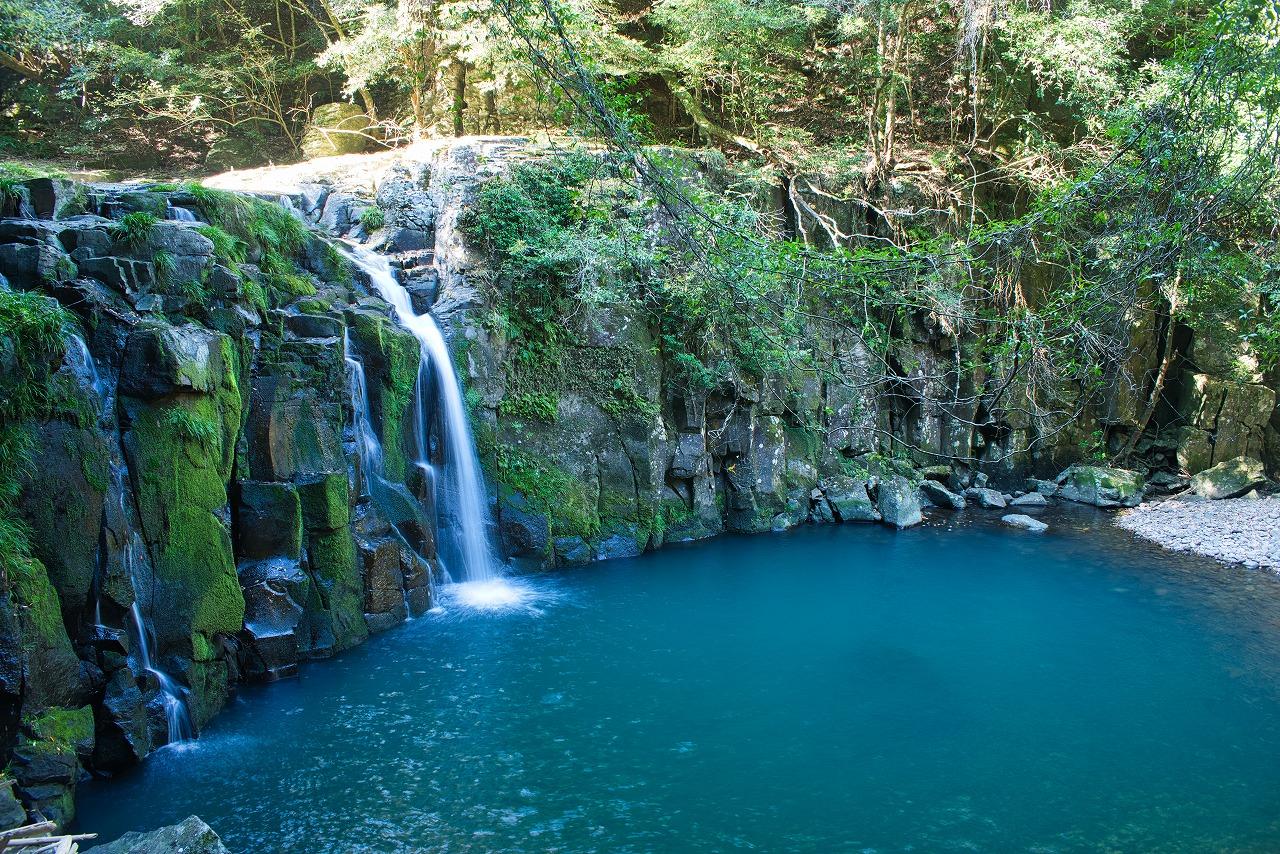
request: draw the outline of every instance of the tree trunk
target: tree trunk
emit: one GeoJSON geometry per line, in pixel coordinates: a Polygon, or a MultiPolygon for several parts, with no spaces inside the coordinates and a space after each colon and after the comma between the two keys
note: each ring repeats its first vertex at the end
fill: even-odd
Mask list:
{"type": "Polygon", "coordinates": [[[463,114],[467,107],[465,99],[465,93],[468,65],[464,60],[456,59],[454,70],[454,88],[452,109],[453,117],[453,128],[455,137],[460,137],[464,135],[463,114]]]}

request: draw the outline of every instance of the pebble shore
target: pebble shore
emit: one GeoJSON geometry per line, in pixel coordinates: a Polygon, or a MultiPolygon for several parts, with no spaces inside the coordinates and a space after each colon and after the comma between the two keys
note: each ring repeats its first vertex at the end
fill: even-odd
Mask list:
{"type": "Polygon", "coordinates": [[[1119,515],[1115,524],[1171,550],[1192,552],[1254,568],[1262,567],[1280,571],[1280,496],[1263,498],[1242,498],[1223,500],[1198,500],[1176,499],[1145,503],[1119,515]]]}

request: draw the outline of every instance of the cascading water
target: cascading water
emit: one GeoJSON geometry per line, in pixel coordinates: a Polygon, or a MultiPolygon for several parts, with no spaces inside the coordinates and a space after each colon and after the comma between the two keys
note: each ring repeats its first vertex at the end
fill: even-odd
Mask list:
{"type": "Polygon", "coordinates": [[[361,247],[351,246],[349,258],[368,275],[378,293],[392,305],[401,324],[419,340],[422,356],[417,384],[418,411],[413,415],[420,465],[429,477],[435,474],[427,462],[426,415],[421,411],[433,372],[444,424],[446,458],[440,478],[435,478],[442,492],[437,506],[442,517],[440,544],[445,551],[444,565],[453,578],[469,589],[464,597],[470,605],[503,605],[512,599],[512,587],[501,580],[501,564],[494,553],[489,534],[491,526],[486,497],[459,381],[446,343],[438,325],[429,313],[419,314],[414,309],[409,292],[397,281],[387,258],[361,247]]]}
{"type": "MultiPolygon", "coordinates": [[[[152,661],[150,629],[143,616],[137,597],[142,587],[141,559],[145,546],[137,530],[130,530],[122,550],[122,557],[127,575],[134,590],[134,600],[130,612],[137,640],[136,651],[137,664],[156,680],[165,712],[168,730],[168,744],[186,741],[194,738],[194,728],[182,687],[152,661]]],[[[98,371],[91,353],[82,337],[72,334],[69,338],[71,348],[79,358],[82,373],[101,403],[102,427],[114,429],[109,413],[110,390],[98,371]]],[[[127,521],[130,517],[126,494],[125,473],[122,466],[111,465],[112,489],[115,495],[120,518],[127,521]]],[[[101,606],[102,592],[95,588],[94,618],[97,625],[103,625],[101,606]]]]}
{"type": "Polygon", "coordinates": [[[97,369],[96,364],[88,348],[86,341],[81,336],[71,333],[68,337],[71,344],[80,361],[80,367],[93,390],[100,399],[105,402],[107,397],[106,388],[97,369]]]}
{"type": "Polygon", "coordinates": [[[349,333],[344,333],[344,357],[351,376],[351,396],[358,455],[360,460],[362,477],[367,481],[372,478],[381,478],[383,471],[383,461],[381,444],[372,426],[366,376],[362,362],[352,355],[349,333]]]}
{"type": "Polygon", "coordinates": [[[191,740],[194,736],[194,728],[191,721],[189,710],[180,686],[165,672],[152,663],[150,652],[149,632],[136,599],[131,608],[131,612],[138,640],[136,653],[140,666],[155,678],[158,684],[168,726],[168,743],[172,744],[191,740]]]}
{"type": "Polygon", "coordinates": [[[166,219],[177,221],[195,222],[199,221],[194,212],[187,208],[179,206],[171,205],[166,209],[166,219]]]}

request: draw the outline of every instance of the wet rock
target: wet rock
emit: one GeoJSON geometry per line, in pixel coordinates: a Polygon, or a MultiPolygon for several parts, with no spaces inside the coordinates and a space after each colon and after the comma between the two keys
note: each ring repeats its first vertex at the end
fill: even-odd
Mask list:
{"type": "Polygon", "coordinates": [[[14,792],[13,781],[0,780],[0,830],[5,830],[23,826],[28,822],[27,812],[14,792]]]}
{"type": "Polygon", "coordinates": [[[916,489],[910,481],[900,475],[895,475],[880,483],[877,498],[877,508],[881,514],[883,523],[901,529],[919,524],[924,521],[916,489]]]}
{"type": "Polygon", "coordinates": [[[962,496],[952,492],[941,483],[936,480],[924,480],[919,487],[921,492],[933,505],[954,510],[963,510],[966,506],[966,500],[962,496]]]}
{"type": "Polygon", "coordinates": [[[1004,495],[997,490],[980,487],[970,487],[964,493],[965,497],[981,507],[986,508],[1003,508],[1007,505],[1004,495]]]}
{"type": "Polygon", "coordinates": [[[99,854],[230,854],[216,833],[198,817],[193,815],[178,823],[147,832],[129,832],[116,840],[94,848],[99,854]]]}
{"type": "Polygon", "coordinates": [[[583,565],[589,563],[593,556],[590,547],[583,538],[577,536],[557,537],[554,542],[554,546],[557,563],[563,565],[583,565]]]}
{"type": "Polygon", "coordinates": [[[498,513],[499,519],[498,524],[502,540],[511,556],[527,556],[544,555],[547,551],[550,538],[550,524],[545,515],[538,512],[531,507],[522,495],[514,493],[503,498],[499,505],[498,513]]]}
{"type": "Polygon", "coordinates": [[[302,540],[302,511],[297,489],[293,484],[255,481],[242,481],[239,485],[239,513],[237,529],[237,557],[253,560],[281,556],[296,560],[300,557],[302,540]]]}
{"type": "Polygon", "coordinates": [[[619,533],[610,536],[601,541],[596,548],[596,560],[606,560],[621,558],[636,557],[643,553],[643,547],[635,537],[619,533]]]}
{"type": "Polygon", "coordinates": [[[1008,502],[1009,506],[1020,507],[1042,507],[1047,506],[1048,502],[1047,498],[1041,493],[1037,492],[1030,492],[1017,497],[1008,502]]]}
{"type": "Polygon", "coordinates": [[[1042,532],[1048,529],[1048,525],[1029,516],[1018,514],[1010,514],[1002,517],[1002,522],[1006,525],[1018,528],[1032,532],[1042,532]]]}
{"type": "Polygon", "coordinates": [[[877,522],[881,516],[868,494],[865,482],[851,477],[841,475],[824,481],[822,485],[822,494],[830,505],[834,520],[840,522],[877,522]]]}
{"type": "Polygon", "coordinates": [[[1135,506],[1141,501],[1144,490],[1143,477],[1136,472],[1120,469],[1088,465],[1073,465],[1058,476],[1059,497],[1075,502],[1090,504],[1104,508],[1124,506],[1130,507],[1135,506]]]}
{"type": "Polygon", "coordinates": [[[1209,499],[1225,499],[1237,497],[1266,482],[1264,466],[1260,461],[1244,456],[1240,456],[1193,475],[1190,481],[1190,487],[1196,494],[1209,499]]]}

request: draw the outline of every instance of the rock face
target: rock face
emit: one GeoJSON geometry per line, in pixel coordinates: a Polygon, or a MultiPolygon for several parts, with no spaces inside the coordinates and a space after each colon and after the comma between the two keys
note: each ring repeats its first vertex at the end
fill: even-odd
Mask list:
{"type": "Polygon", "coordinates": [[[1195,475],[1191,478],[1190,487],[1196,494],[1209,499],[1226,499],[1241,496],[1266,482],[1264,466],[1260,461],[1243,456],[1225,461],[1195,475]]]}
{"type": "Polygon", "coordinates": [[[230,854],[214,830],[197,816],[192,815],[178,823],[147,832],[129,832],[116,840],[93,848],[102,854],[230,854]]]}
{"type": "Polygon", "coordinates": [[[143,240],[121,243],[112,217],[137,210],[162,215],[174,204],[218,218],[220,204],[237,206],[243,217],[288,216],[275,203],[257,202],[245,214],[239,201],[215,198],[204,208],[181,190],[33,186],[31,214],[42,218],[0,221],[0,274],[7,287],[47,294],[66,305],[83,333],[80,346],[67,346],[52,386],[57,396],[48,421],[31,425],[35,465],[16,505],[30,529],[36,571],[18,573],[0,600],[0,742],[24,809],[60,822],[71,820],[75,784],[87,771],[115,772],[139,761],[169,739],[159,681],[143,666],[139,639],[145,638],[151,665],[171,678],[197,729],[225,704],[238,681],[296,674],[300,661],[325,657],[430,607],[431,583],[437,573],[430,495],[416,468],[406,464],[420,346],[412,335],[392,321],[390,306],[367,293],[318,235],[306,233],[270,250],[288,271],[285,284],[263,274],[260,263],[268,249],[241,235],[248,246],[246,264],[217,255],[205,223],[156,220],[143,240]],[[373,479],[362,468],[355,443],[344,438],[355,418],[348,359],[364,366],[369,420],[383,445],[386,479],[373,479]]]}
{"type": "Polygon", "coordinates": [[[1103,508],[1136,506],[1141,500],[1144,492],[1143,478],[1137,472],[1091,465],[1075,465],[1058,475],[1059,497],[1067,500],[1094,505],[1103,508]]]}

